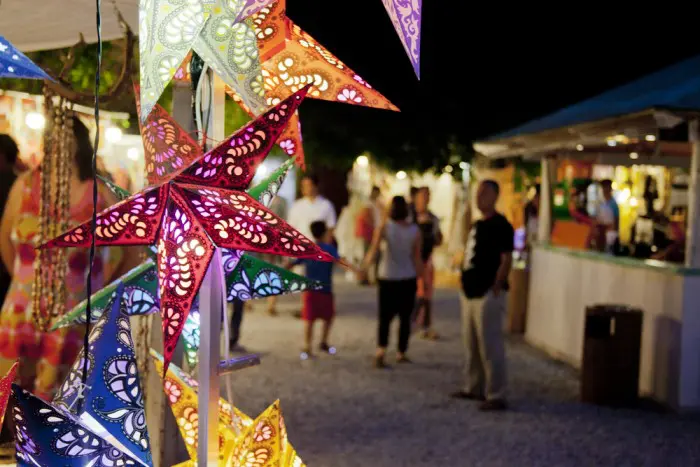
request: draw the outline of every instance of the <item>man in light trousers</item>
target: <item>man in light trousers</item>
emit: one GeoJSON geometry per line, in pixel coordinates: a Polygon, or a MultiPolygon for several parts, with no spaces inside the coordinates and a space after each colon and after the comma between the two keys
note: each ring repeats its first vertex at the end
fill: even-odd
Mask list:
{"type": "Polygon", "coordinates": [[[463,262],[461,307],[463,335],[466,354],[465,383],[463,388],[451,396],[457,398],[483,401],[479,409],[487,411],[506,409],[506,364],[503,331],[503,318],[506,311],[507,278],[511,268],[514,232],[510,223],[495,208],[499,193],[499,185],[494,180],[484,180],[479,186],[477,194],[477,205],[483,217],[472,225],[469,231],[463,262]]]}

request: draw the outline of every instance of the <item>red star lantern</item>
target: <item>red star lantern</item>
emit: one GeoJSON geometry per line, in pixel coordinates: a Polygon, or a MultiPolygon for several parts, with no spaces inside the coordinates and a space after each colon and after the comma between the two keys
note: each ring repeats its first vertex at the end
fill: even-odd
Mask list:
{"type": "MultiPolygon", "coordinates": [[[[163,109],[156,109],[144,125],[142,136],[147,150],[152,157],[154,171],[149,174],[149,179],[161,183],[131,196],[98,214],[95,235],[95,245],[102,246],[157,244],[159,281],[164,340],[164,357],[166,370],[192,304],[201,284],[216,247],[326,261],[334,261],[331,256],[244,192],[254,176],[256,168],[264,159],[307,93],[308,88],[304,88],[241,129],[215,148],[203,155],[197,146],[163,109]]],[[[50,241],[41,247],[88,247],[91,242],[90,222],[86,222],[50,241]]]]}
{"type": "Polygon", "coordinates": [[[7,374],[0,379],[0,426],[2,426],[8,402],[11,392],[11,387],[16,378],[16,374],[18,366],[18,362],[15,362],[10,369],[7,374]]]}

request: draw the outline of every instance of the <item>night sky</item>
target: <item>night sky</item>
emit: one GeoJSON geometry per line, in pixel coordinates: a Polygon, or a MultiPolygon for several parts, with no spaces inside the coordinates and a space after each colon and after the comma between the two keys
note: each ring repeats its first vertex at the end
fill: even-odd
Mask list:
{"type": "Polygon", "coordinates": [[[661,4],[654,3],[656,10],[649,10],[637,2],[634,11],[603,9],[584,15],[578,10],[595,11],[591,3],[560,3],[560,10],[526,8],[521,12],[504,2],[480,2],[423,0],[422,80],[417,81],[407,57],[380,0],[331,1],[313,0],[288,0],[288,16],[403,110],[401,114],[371,109],[345,109],[339,104],[314,102],[308,111],[321,112],[329,119],[343,120],[351,132],[372,132],[381,127],[386,137],[397,144],[408,134],[423,132],[438,137],[454,133],[465,143],[500,132],[692,56],[700,53],[700,31],[689,10],[664,2],[665,10],[659,10],[661,4]]]}

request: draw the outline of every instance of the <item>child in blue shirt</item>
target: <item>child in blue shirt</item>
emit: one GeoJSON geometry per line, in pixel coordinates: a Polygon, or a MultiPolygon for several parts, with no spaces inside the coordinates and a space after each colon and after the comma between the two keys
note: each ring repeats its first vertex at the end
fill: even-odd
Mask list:
{"type": "MultiPolygon", "coordinates": [[[[292,266],[303,264],[306,268],[306,277],[319,282],[323,284],[322,288],[314,290],[307,290],[302,293],[303,299],[302,318],[305,322],[305,336],[304,347],[302,351],[302,358],[308,358],[311,354],[313,327],[316,320],[323,320],[322,336],[319,350],[326,353],[335,354],[335,349],[327,343],[335,314],[335,306],[332,285],[333,263],[304,259],[295,261],[292,266]]],[[[341,259],[337,249],[332,242],[332,234],[323,221],[316,221],[311,224],[310,229],[314,239],[320,248],[337,260],[341,259]]]]}

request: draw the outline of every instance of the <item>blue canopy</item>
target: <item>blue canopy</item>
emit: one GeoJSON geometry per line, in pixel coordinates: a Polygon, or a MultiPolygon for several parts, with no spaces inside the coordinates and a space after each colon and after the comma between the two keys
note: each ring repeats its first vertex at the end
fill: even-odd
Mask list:
{"type": "Polygon", "coordinates": [[[566,127],[635,113],[653,109],[700,111],[700,55],[699,55],[589,99],[573,105],[505,132],[490,137],[487,141],[492,141],[566,127]]]}

